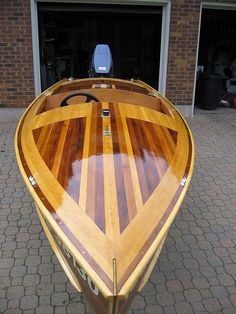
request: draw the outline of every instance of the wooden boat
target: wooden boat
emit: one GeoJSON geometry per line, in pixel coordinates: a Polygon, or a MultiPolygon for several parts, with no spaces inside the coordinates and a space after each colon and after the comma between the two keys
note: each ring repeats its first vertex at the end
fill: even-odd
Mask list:
{"type": "Polygon", "coordinates": [[[70,280],[78,291],[82,291],[93,313],[98,314],[117,314],[126,313],[136,293],[142,289],[148,279],[160,253],[168,231],[178,211],[189,185],[192,174],[194,159],[194,146],[191,132],[182,116],[169,101],[152,88],[141,81],[129,81],[107,78],[91,78],[79,80],[62,80],[44,92],[32,103],[23,116],[16,131],[15,144],[17,161],[24,180],[34,199],[40,220],[53,249],[70,280]]]}

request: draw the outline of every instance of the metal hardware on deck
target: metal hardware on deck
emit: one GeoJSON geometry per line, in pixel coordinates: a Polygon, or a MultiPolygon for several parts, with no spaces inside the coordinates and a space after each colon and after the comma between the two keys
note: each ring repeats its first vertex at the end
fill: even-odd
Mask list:
{"type": "Polygon", "coordinates": [[[180,184],[183,188],[184,187],[186,183],[187,179],[188,178],[184,177],[183,178],[180,184]]]}
{"type": "Polygon", "coordinates": [[[32,177],[34,176],[30,176],[29,179],[30,182],[33,187],[35,187],[37,184],[36,180],[32,177]]]}
{"type": "Polygon", "coordinates": [[[108,109],[103,109],[102,112],[101,117],[103,118],[107,118],[111,116],[110,110],[108,109]]]}
{"type": "Polygon", "coordinates": [[[116,259],[113,259],[113,294],[116,295],[117,295],[117,266],[116,259]]]}
{"type": "Polygon", "coordinates": [[[113,298],[112,307],[112,313],[110,314],[117,314],[118,308],[117,290],[117,265],[115,257],[113,260],[113,296],[114,294],[113,298]]]}
{"type": "Polygon", "coordinates": [[[67,80],[72,81],[75,79],[72,77],[71,77],[67,80]]]}
{"type": "Polygon", "coordinates": [[[103,135],[106,136],[111,136],[111,132],[108,127],[109,126],[106,126],[104,132],[103,130],[103,135]]]}
{"type": "Polygon", "coordinates": [[[152,97],[156,97],[157,96],[156,93],[153,92],[149,92],[148,95],[152,97]]]}

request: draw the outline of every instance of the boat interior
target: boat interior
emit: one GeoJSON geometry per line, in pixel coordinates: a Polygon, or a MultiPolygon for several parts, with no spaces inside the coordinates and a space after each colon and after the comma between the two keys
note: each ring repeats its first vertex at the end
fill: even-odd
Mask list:
{"type": "Polygon", "coordinates": [[[79,105],[77,104],[88,102],[90,99],[97,102],[107,102],[140,105],[172,116],[170,107],[166,105],[157,92],[154,93],[151,88],[130,82],[125,82],[120,80],[104,79],[93,79],[91,84],[91,80],[78,81],[71,84],[66,83],[58,88],[51,95],[47,95],[39,109],[38,114],[64,106],[63,105],[63,101],[68,94],[71,96],[66,105],[79,105]],[[88,94],[91,98],[88,98],[88,94]]]}

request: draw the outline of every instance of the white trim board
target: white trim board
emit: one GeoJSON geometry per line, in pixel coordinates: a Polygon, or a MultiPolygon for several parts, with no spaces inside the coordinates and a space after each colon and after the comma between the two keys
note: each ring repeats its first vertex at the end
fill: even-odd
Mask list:
{"type": "Polygon", "coordinates": [[[31,14],[31,20],[32,40],[33,60],[34,81],[35,91],[35,96],[37,97],[41,92],[41,84],[40,69],[40,65],[39,46],[39,40],[38,36],[39,32],[38,27],[38,19],[37,4],[37,0],[30,0],[31,14]]]}
{"type": "Polygon", "coordinates": [[[78,3],[86,4],[84,3],[99,4],[108,4],[113,5],[111,4],[136,5],[163,5],[171,1],[167,0],[83,0],[85,1],[81,0],[36,0],[37,2],[41,2],[68,3],[78,3]]]}
{"type": "Polygon", "coordinates": [[[200,36],[201,27],[202,13],[202,3],[200,6],[199,18],[198,33],[197,45],[196,58],[195,67],[194,84],[193,89],[192,104],[191,108],[192,116],[194,115],[194,110],[195,96],[196,88],[197,74],[198,58],[199,52],[200,36]]]}
{"type": "Polygon", "coordinates": [[[161,94],[165,95],[166,91],[167,68],[168,62],[169,31],[170,23],[171,0],[112,0],[83,0],[85,1],[77,0],[30,0],[31,8],[31,16],[32,34],[33,56],[34,77],[35,89],[35,96],[38,96],[41,92],[40,64],[39,48],[38,27],[38,15],[37,4],[38,2],[71,3],[112,4],[135,5],[155,5],[163,7],[162,20],[161,47],[160,55],[159,78],[159,84],[158,89],[161,94]]]}

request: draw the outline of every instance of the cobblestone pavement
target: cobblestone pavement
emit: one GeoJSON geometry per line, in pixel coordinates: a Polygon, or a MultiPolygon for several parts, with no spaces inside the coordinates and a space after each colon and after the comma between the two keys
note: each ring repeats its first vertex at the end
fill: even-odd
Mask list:
{"type": "MultiPolygon", "coordinates": [[[[178,313],[182,314],[201,313],[236,313],[236,204],[236,111],[228,109],[209,113],[205,112],[197,113],[194,118],[189,120],[194,136],[196,144],[196,158],[195,169],[190,189],[178,215],[170,230],[168,237],[158,262],[148,284],[136,298],[129,314],[139,314],[178,313]]],[[[20,176],[15,160],[13,145],[13,136],[15,131],[16,121],[0,122],[0,266],[0,313],[13,314],[24,313],[51,314],[72,313],[85,314],[87,310],[82,298],[74,289],[67,279],[49,245],[35,212],[32,200],[20,176]]]]}

